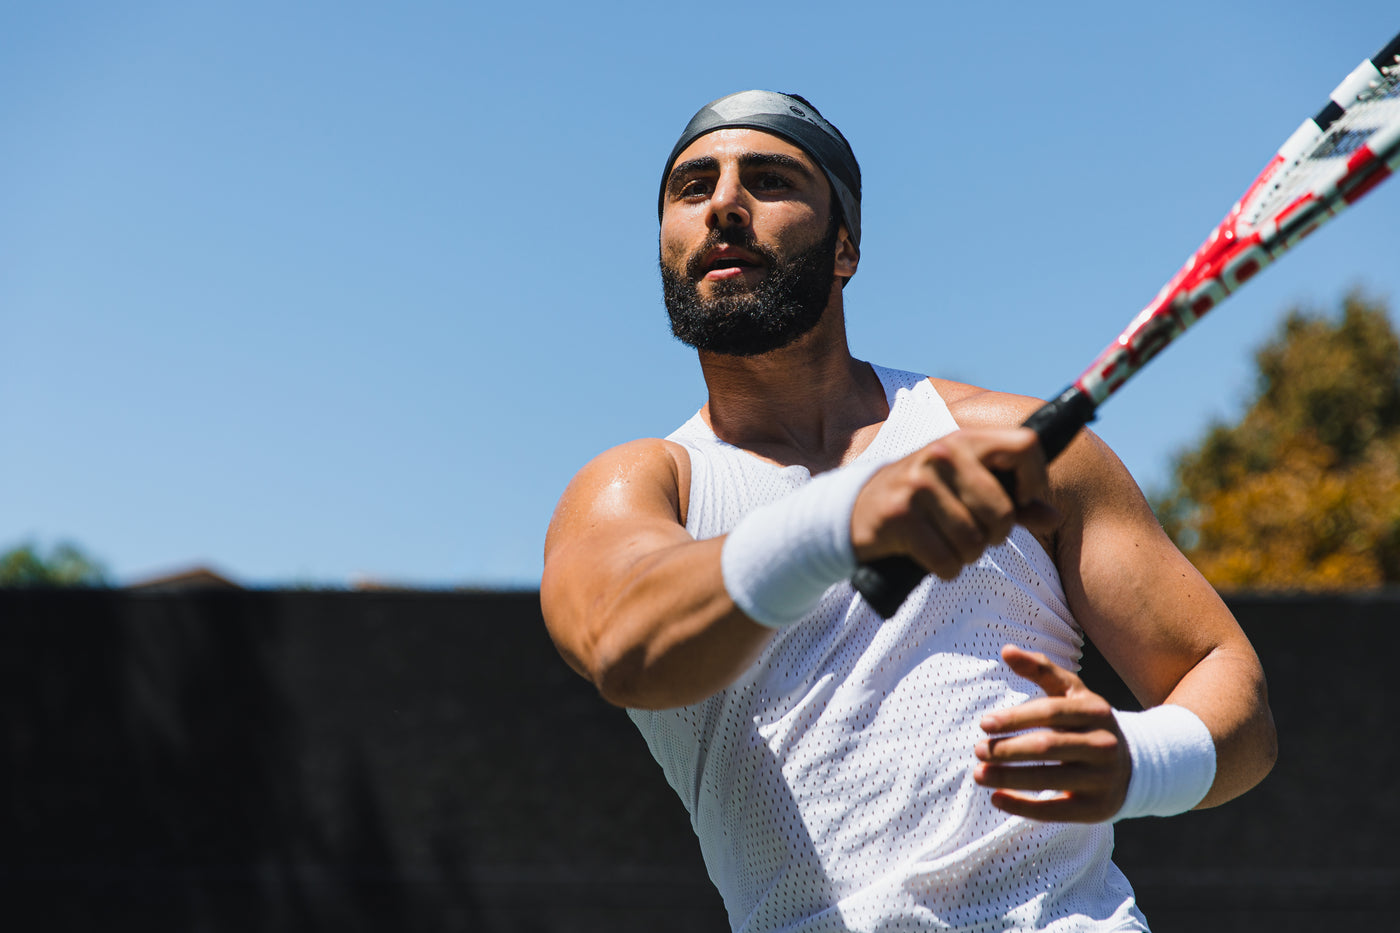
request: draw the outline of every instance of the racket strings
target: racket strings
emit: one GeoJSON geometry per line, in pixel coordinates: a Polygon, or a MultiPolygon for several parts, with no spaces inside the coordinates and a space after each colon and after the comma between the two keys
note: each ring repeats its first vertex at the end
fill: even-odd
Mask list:
{"type": "Polygon", "coordinates": [[[1346,161],[1381,131],[1400,124],[1400,55],[1395,61],[1379,68],[1380,78],[1361,91],[1341,115],[1310,144],[1278,167],[1269,183],[1256,193],[1253,203],[1244,206],[1241,217],[1244,227],[1257,228],[1282,214],[1302,198],[1329,188],[1346,170],[1346,161]]]}

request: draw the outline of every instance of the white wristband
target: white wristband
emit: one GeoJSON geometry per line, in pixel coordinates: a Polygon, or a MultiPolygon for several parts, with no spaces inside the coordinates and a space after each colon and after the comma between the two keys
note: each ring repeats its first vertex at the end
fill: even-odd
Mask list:
{"type": "Polygon", "coordinates": [[[850,536],[850,518],[858,493],[882,463],[860,463],[819,475],[801,489],[744,517],[726,538],[721,555],[721,570],[727,592],[745,614],[763,625],[779,628],[794,624],[814,608],[830,585],[849,578],[857,568],[850,536]]]}
{"type": "Polygon", "coordinates": [[[1146,816],[1171,816],[1190,810],[1203,799],[1213,783],[1216,767],[1216,749],[1208,728],[1193,712],[1181,706],[1163,705],[1139,712],[1114,711],[1114,715],[1127,742],[1131,758],[1132,770],[1126,798],[1114,820],[1146,816]]]}

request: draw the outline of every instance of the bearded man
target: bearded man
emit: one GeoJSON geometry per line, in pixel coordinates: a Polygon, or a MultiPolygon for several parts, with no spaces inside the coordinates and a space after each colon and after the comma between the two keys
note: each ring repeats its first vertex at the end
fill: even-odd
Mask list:
{"type": "Polygon", "coordinates": [[[1110,861],[1115,820],[1219,805],[1252,787],[1272,768],[1276,744],[1262,670],[1249,642],[1218,596],[1166,538],[1129,474],[1103,443],[1085,431],[1048,470],[1033,432],[1019,426],[1038,401],[857,361],[846,345],[843,291],[860,263],[860,170],[846,139],[802,97],[750,90],[709,103],[689,122],[667,160],[660,190],[660,266],[674,335],[697,349],[709,400],[669,438],[637,440],[605,452],[582,469],[564,493],[547,534],[541,600],[548,629],[562,657],[609,701],[628,709],[689,815],[735,930],[1146,930],[1128,882],[1110,861]],[[847,582],[859,563],[905,554],[931,573],[891,619],[883,622],[847,582]],[[1093,641],[1146,708],[1116,712],[1075,676],[1085,638],[1093,641]],[[993,471],[1014,476],[1012,498],[993,471]]]}

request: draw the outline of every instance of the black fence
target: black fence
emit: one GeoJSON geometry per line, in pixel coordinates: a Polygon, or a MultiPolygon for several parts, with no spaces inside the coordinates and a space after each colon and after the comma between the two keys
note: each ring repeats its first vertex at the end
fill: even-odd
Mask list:
{"type": "MultiPolygon", "coordinates": [[[[544,632],[535,593],[406,593],[11,591],[0,597],[0,924],[17,931],[488,931],[510,933],[726,930],[725,913],[707,878],[687,819],[624,713],[608,707],[557,658],[544,632]]],[[[1388,780],[1400,770],[1394,661],[1400,654],[1400,593],[1366,597],[1230,600],[1265,662],[1281,744],[1280,764],[1262,786],[1226,808],[1119,825],[1117,856],[1156,931],[1397,929],[1400,799],[1388,780]]],[[[1132,703],[1101,659],[1089,657],[1084,678],[1122,706],[1132,703]]]]}

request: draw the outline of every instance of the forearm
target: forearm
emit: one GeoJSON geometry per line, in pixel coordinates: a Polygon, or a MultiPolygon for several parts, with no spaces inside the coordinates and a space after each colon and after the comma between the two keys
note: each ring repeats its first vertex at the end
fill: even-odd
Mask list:
{"type": "Polygon", "coordinates": [[[1057,539],[1057,559],[1072,610],[1088,635],[1145,708],[1171,704],[1194,713],[1195,728],[1173,716],[1154,716],[1134,724],[1160,724],[1166,731],[1157,735],[1165,745],[1143,742],[1144,763],[1156,759],[1168,769],[1143,772],[1175,784],[1172,761],[1173,749],[1192,762],[1197,748],[1210,757],[1201,779],[1208,787],[1189,779],[1178,785],[1187,799],[1170,812],[1220,805],[1252,788],[1269,772],[1275,757],[1275,740],[1263,670],[1243,631],[1217,593],[1164,534],[1129,474],[1101,443],[1075,443],[1060,461],[1065,481],[1059,502],[1067,518],[1057,539]]]}
{"type": "Polygon", "coordinates": [[[1197,715],[1210,731],[1216,750],[1216,773],[1211,788],[1196,809],[1218,806],[1244,793],[1260,782],[1272,768],[1277,754],[1275,729],[1268,702],[1265,678],[1255,652],[1246,644],[1217,647],[1191,669],[1163,702],[1185,707],[1197,715]]]}

